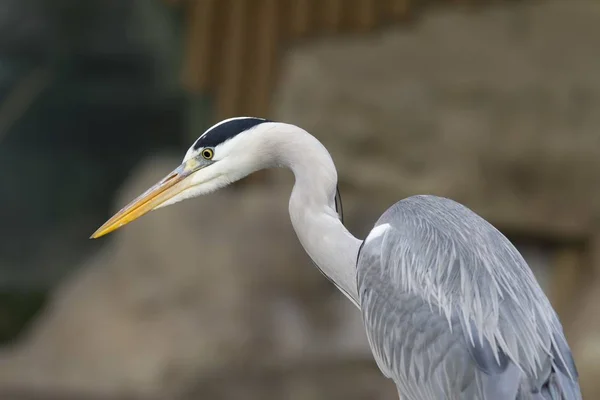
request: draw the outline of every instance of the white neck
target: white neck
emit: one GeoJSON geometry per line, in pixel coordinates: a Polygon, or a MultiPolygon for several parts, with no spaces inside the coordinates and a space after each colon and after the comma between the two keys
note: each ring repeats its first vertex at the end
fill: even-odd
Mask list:
{"type": "Polygon", "coordinates": [[[356,278],[356,261],[361,242],[347,230],[339,219],[335,207],[335,198],[337,186],[337,172],[331,156],[324,146],[314,137],[305,131],[293,125],[272,122],[272,127],[266,127],[259,135],[264,137],[262,144],[268,148],[267,152],[268,164],[290,168],[296,177],[289,204],[289,211],[292,224],[302,246],[321,271],[338,286],[338,287],[358,307],[358,300],[356,278]]]}

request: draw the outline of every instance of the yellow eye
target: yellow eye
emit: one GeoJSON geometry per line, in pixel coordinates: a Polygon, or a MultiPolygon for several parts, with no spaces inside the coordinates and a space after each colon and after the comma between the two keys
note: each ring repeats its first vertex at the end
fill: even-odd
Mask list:
{"type": "Polygon", "coordinates": [[[202,150],[201,154],[203,158],[208,159],[206,160],[210,160],[212,159],[214,155],[214,151],[212,149],[208,148],[202,150]]]}

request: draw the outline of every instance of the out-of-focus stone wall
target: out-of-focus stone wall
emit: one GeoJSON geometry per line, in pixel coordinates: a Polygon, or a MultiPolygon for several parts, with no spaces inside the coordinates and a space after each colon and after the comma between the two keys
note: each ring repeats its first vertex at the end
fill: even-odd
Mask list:
{"type": "Polygon", "coordinates": [[[289,50],[284,62],[283,78],[273,104],[275,117],[301,125],[322,139],[335,157],[342,182],[357,190],[372,192],[377,201],[389,204],[403,196],[418,193],[438,193],[466,202],[495,223],[526,230],[583,231],[600,209],[600,172],[600,60],[597,50],[600,46],[600,3],[592,1],[578,0],[567,2],[555,0],[500,7],[492,7],[473,13],[432,10],[412,29],[389,29],[378,35],[324,41],[289,50]]]}
{"type": "MultiPolygon", "coordinates": [[[[559,242],[580,241],[588,245],[588,252],[599,246],[600,178],[600,28],[600,3],[593,1],[569,1],[553,0],[492,7],[473,13],[433,10],[412,29],[391,29],[376,35],[325,41],[289,50],[284,62],[283,78],[273,102],[275,118],[298,124],[319,137],[330,150],[337,164],[343,193],[382,210],[400,198],[418,193],[433,193],[461,201],[505,231],[535,237],[551,237],[559,242]]],[[[600,285],[594,273],[600,265],[586,254],[584,284],[566,309],[577,314],[560,316],[573,324],[566,327],[580,368],[586,398],[600,398],[600,387],[593,387],[600,376],[600,324],[597,301],[600,285]]],[[[560,289],[560,282],[552,283],[560,289]]]]}
{"type": "MultiPolygon", "coordinates": [[[[484,9],[474,14],[440,9],[423,18],[411,29],[390,29],[373,36],[318,41],[288,50],[273,109],[273,118],[299,124],[319,137],[329,148],[338,166],[348,226],[361,237],[381,212],[398,199],[416,193],[436,193],[462,201],[501,227],[536,233],[550,231],[556,236],[581,237],[594,230],[593,220],[600,206],[600,73],[600,2],[556,0],[484,9]]],[[[359,312],[313,268],[293,233],[286,210],[292,175],[274,172],[272,181],[261,185],[234,188],[157,211],[106,238],[106,247],[56,292],[51,305],[20,343],[5,352],[0,360],[0,387],[34,388],[47,394],[64,390],[103,395],[191,399],[396,399],[395,387],[379,373],[369,352],[359,312]]],[[[600,397],[593,386],[598,376],[587,348],[599,340],[595,307],[588,303],[576,351],[587,399],[600,397]]],[[[179,164],[179,156],[150,159],[136,171],[115,202],[115,210],[179,164]]]]}

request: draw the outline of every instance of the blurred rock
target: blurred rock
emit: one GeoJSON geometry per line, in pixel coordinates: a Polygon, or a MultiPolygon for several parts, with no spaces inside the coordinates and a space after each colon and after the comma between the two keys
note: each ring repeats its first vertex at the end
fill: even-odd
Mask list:
{"type": "MultiPolygon", "coordinates": [[[[356,393],[379,386],[378,393],[394,387],[377,372],[365,338],[360,314],[312,265],[297,240],[290,223],[287,208],[292,178],[290,174],[272,185],[230,189],[154,212],[105,238],[106,244],[102,251],[56,292],[50,307],[21,342],[0,363],[0,383],[49,391],[73,390],[112,395],[181,396],[213,390],[215,399],[242,398],[232,394],[238,386],[246,388],[247,398],[330,398],[317,394],[349,390],[350,384],[328,383],[312,371],[311,362],[318,366],[326,362],[345,371],[345,360],[359,360],[363,371],[370,371],[371,388],[355,387],[356,393]],[[250,394],[257,383],[241,373],[235,373],[233,380],[227,378],[237,370],[279,381],[273,396],[250,394]],[[312,383],[312,397],[293,396],[298,379],[312,383]],[[294,373],[297,363],[301,372],[294,373]]],[[[172,158],[152,158],[140,167],[120,195],[117,204],[121,207],[178,165],[180,157],[172,158]]]]}
{"type": "Polygon", "coordinates": [[[290,50],[284,60],[282,78],[272,105],[275,118],[298,124],[318,136],[331,151],[337,163],[342,184],[373,193],[378,202],[389,205],[402,197],[418,193],[434,193],[462,201],[505,229],[555,234],[561,237],[580,234],[591,228],[590,223],[600,209],[600,158],[600,56],[600,6],[599,2],[554,0],[485,7],[475,14],[434,8],[411,29],[391,28],[378,34],[324,40],[290,50]]]}

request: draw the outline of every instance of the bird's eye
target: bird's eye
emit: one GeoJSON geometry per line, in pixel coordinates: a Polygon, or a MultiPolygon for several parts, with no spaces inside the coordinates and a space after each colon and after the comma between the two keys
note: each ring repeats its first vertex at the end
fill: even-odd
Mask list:
{"type": "Polygon", "coordinates": [[[204,159],[210,160],[212,159],[214,155],[214,151],[212,149],[208,148],[202,150],[201,154],[204,159]]]}

